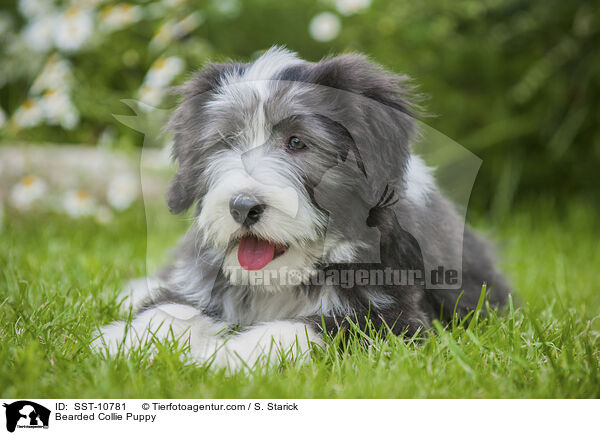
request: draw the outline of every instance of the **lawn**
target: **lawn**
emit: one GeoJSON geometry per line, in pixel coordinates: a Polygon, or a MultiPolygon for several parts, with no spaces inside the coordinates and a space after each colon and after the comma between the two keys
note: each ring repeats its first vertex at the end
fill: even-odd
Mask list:
{"type": "MultiPolygon", "coordinates": [[[[600,276],[600,233],[595,212],[583,204],[556,205],[542,200],[520,207],[502,219],[475,218],[475,225],[498,241],[503,265],[513,284],[516,296],[510,308],[475,322],[469,319],[449,329],[437,324],[437,331],[420,344],[355,334],[349,343],[316,353],[311,363],[303,366],[290,363],[276,369],[226,376],[224,372],[181,364],[178,352],[171,347],[162,347],[155,359],[137,356],[106,360],[90,352],[88,345],[95,327],[118,318],[114,297],[125,280],[146,273],[146,235],[144,211],[140,205],[118,215],[112,223],[101,227],[90,219],[72,221],[56,214],[22,215],[7,212],[0,240],[0,397],[121,397],[234,398],[238,397],[367,398],[600,398],[600,276]]],[[[182,218],[163,219],[156,227],[156,238],[149,254],[154,265],[188,222],[182,218]]]]}

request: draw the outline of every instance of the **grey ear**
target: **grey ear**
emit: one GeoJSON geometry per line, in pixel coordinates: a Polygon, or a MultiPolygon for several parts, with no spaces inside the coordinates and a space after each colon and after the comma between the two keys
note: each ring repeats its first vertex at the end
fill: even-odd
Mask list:
{"type": "Polygon", "coordinates": [[[170,92],[183,96],[179,105],[165,128],[173,134],[173,143],[172,158],[179,163],[179,168],[166,194],[167,205],[172,213],[179,214],[189,209],[200,196],[198,181],[201,176],[202,157],[198,151],[198,139],[202,134],[204,125],[202,121],[204,115],[202,102],[210,96],[212,91],[220,86],[221,77],[225,74],[234,74],[242,72],[246,65],[236,63],[224,64],[210,63],[183,85],[179,87],[172,88],[170,92]]]}
{"type": "Polygon", "coordinates": [[[170,212],[174,214],[180,214],[186,211],[193,205],[195,198],[191,188],[183,181],[180,173],[178,172],[175,176],[166,193],[166,199],[170,212]]]}
{"type": "Polygon", "coordinates": [[[333,121],[335,126],[344,132],[344,134],[348,137],[349,141],[349,146],[341,150],[339,156],[342,162],[346,162],[349,152],[352,151],[357,164],[358,169],[362,172],[364,176],[368,178],[365,166],[364,161],[352,135],[342,124],[335,121],[333,121]]]}
{"type": "MultiPolygon", "coordinates": [[[[409,141],[415,130],[414,112],[418,112],[419,108],[414,102],[417,98],[413,93],[407,77],[387,71],[380,66],[371,62],[364,56],[356,54],[346,54],[336,57],[326,59],[314,64],[309,80],[316,84],[349,92],[344,97],[348,102],[344,107],[344,122],[351,133],[357,148],[354,152],[364,168],[363,173],[369,176],[370,183],[376,184],[378,180],[384,179],[388,182],[403,178],[410,151],[409,141]]],[[[378,191],[377,186],[373,186],[373,191],[378,191]]]]}
{"type": "Polygon", "coordinates": [[[324,60],[316,64],[313,73],[312,81],[321,85],[345,90],[359,94],[400,111],[410,116],[419,111],[419,107],[416,103],[419,98],[414,92],[407,76],[393,73],[370,61],[364,55],[356,54],[346,54],[324,60]]]}
{"type": "Polygon", "coordinates": [[[356,144],[352,140],[350,148],[344,150],[344,152],[340,155],[341,161],[345,162],[348,156],[348,151],[352,151],[356,160],[357,165],[358,169],[362,172],[364,176],[368,178],[367,172],[365,166],[364,161],[356,144]]]}

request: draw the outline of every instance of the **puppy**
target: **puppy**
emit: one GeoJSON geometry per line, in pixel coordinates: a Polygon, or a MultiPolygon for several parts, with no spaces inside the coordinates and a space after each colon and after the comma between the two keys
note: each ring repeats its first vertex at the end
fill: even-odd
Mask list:
{"type": "Polygon", "coordinates": [[[173,155],[179,166],[166,197],[171,212],[179,215],[195,205],[193,224],[176,249],[174,262],[152,278],[135,281],[123,292],[124,305],[135,311],[131,323],[119,321],[104,327],[92,346],[113,355],[160,339],[175,338],[185,341],[191,360],[233,370],[288,358],[306,358],[312,345],[325,345],[324,336],[357,325],[411,337],[428,328],[434,318],[448,319],[475,309],[484,283],[489,287],[486,297],[492,306],[502,306],[507,300],[509,287],[494,265],[488,245],[465,226],[452,204],[440,193],[428,167],[410,149],[415,132],[413,96],[405,78],[386,71],[359,55],[351,54],[325,59],[315,63],[304,61],[285,49],[273,47],[252,63],[210,64],[178,90],[183,96],[167,127],[174,135],[173,155]],[[460,270],[453,270],[450,282],[434,283],[429,277],[440,265],[461,264],[460,270]]]}

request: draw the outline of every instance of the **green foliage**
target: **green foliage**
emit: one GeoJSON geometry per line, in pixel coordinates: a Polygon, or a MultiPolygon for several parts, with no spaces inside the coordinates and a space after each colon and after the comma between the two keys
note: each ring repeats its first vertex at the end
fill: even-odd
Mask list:
{"type": "MultiPolygon", "coordinates": [[[[0,134],[7,140],[21,140],[96,143],[104,131],[116,134],[119,145],[141,144],[141,136],[112,119],[112,114],[127,112],[120,99],[137,97],[148,70],[158,57],[175,56],[185,61],[186,73],[198,69],[209,59],[248,59],[273,44],[283,44],[314,61],[325,55],[350,50],[364,52],[393,71],[408,73],[430,99],[425,105],[432,116],[425,121],[484,159],[473,196],[479,206],[490,207],[495,216],[502,216],[515,200],[539,195],[565,197],[576,194],[588,198],[598,197],[600,182],[600,132],[597,128],[600,96],[600,12],[595,0],[568,2],[557,0],[477,0],[400,2],[374,1],[368,8],[347,16],[337,13],[334,0],[299,0],[292,2],[262,0],[222,1],[172,1],[177,7],[166,7],[167,2],[131,2],[144,8],[143,18],[113,32],[96,32],[80,50],[60,53],[72,63],[74,78],[71,95],[82,121],[72,130],[45,125],[19,130],[8,127],[0,134]],[[309,33],[310,20],[323,10],[339,14],[342,28],[338,37],[326,43],[316,41],[309,33]],[[195,13],[201,13],[201,23],[188,33],[182,31],[164,46],[150,44],[160,26],[176,23],[195,13]]],[[[0,105],[10,117],[22,104],[49,53],[33,54],[18,39],[27,20],[16,11],[16,5],[6,10],[12,18],[12,31],[2,36],[0,105]]],[[[174,83],[181,82],[187,74],[179,74],[174,83]]],[[[172,105],[173,100],[163,102],[164,107],[172,105]]]]}
{"type": "MultiPolygon", "coordinates": [[[[126,279],[145,274],[145,246],[144,217],[141,205],[119,215],[111,226],[99,227],[90,219],[77,220],[77,225],[66,224],[63,217],[54,215],[8,215],[0,241],[0,397],[176,397],[180,398],[267,397],[375,398],[408,397],[546,398],[557,397],[600,398],[600,328],[597,266],[600,262],[593,211],[586,205],[572,204],[567,215],[559,217],[551,203],[537,202],[534,212],[520,210],[495,234],[507,242],[502,256],[515,290],[515,299],[505,312],[456,320],[453,329],[436,324],[434,334],[415,342],[395,338],[384,340],[373,331],[351,331],[347,344],[335,337],[332,345],[317,353],[307,366],[289,362],[270,370],[256,370],[251,376],[241,373],[228,377],[221,371],[182,364],[176,344],[161,346],[154,360],[140,352],[107,360],[91,352],[87,343],[94,337],[94,327],[119,318],[114,298],[126,279]]],[[[170,219],[156,225],[157,235],[167,241],[188,225],[185,220],[170,219]]]]}

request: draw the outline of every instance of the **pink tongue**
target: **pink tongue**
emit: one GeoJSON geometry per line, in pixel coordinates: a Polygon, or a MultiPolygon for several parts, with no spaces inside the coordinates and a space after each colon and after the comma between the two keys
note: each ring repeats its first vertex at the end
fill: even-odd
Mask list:
{"type": "Polygon", "coordinates": [[[273,259],[275,251],[275,246],[270,242],[251,236],[246,236],[241,239],[238,250],[238,261],[243,268],[247,270],[260,270],[265,266],[273,259]]]}

